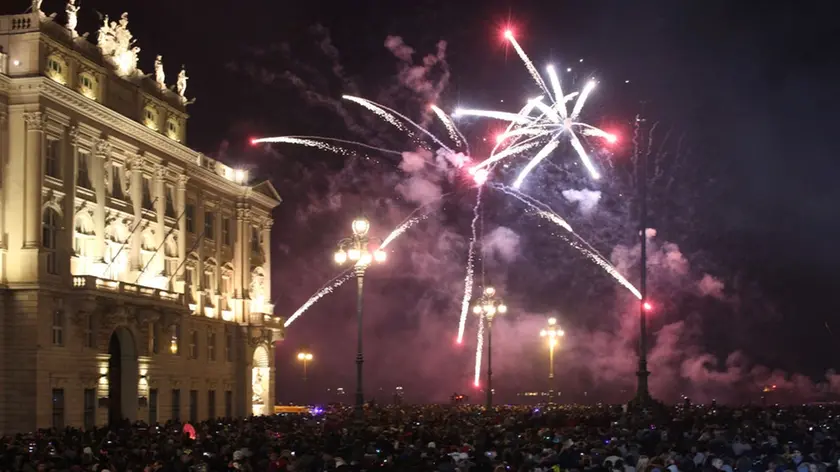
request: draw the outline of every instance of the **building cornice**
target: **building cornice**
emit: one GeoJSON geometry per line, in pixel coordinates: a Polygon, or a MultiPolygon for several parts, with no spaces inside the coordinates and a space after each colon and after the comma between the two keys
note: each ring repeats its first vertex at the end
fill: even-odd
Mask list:
{"type": "Polygon", "coordinates": [[[239,185],[215,173],[201,165],[201,160],[206,159],[204,155],[168,138],[121,114],[64,86],[44,77],[9,78],[5,76],[0,76],[0,90],[7,90],[13,93],[18,90],[24,94],[36,92],[54,101],[75,111],[106,128],[110,128],[150,148],[150,153],[163,155],[176,159],[178,166],[201,184],[222,190],[224,194],[244,197],[254,202],[268,212],[280,203],[257,192],[253,192],[252,188],[239,185]]]}

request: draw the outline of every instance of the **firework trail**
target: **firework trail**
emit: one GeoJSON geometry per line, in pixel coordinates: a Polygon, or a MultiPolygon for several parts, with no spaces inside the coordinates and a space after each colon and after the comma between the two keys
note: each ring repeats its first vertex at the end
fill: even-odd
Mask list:
{"type": "Polygon", "coordinates": [[[641,300],[642,296],[638,289],[631,283],[602,255],[584,239],[574,231],[566,221],[552,210],[547,205],[517,191],[503,186],[496,185],[492,185],[492,187],[512,196],[528,206],[535,211],[537,215],[565,229],[573,238],[571,239],[562,235],[560,237],[609,274],[620,284],[626,288],[636,297],[641,300]]]}
{"type": "Polygon", "coordinates": [[[384,153],[401,155],[401,152],[385,148],[378,147],[355,141],[341,139],[328,137],[312,136],[280,136],[278,137],[269,137],[254,139],[250,142],[253,144],[270,143],[279,143],[294,144],[317,148],[323,150],[333,152],[344,155],[350,155],[355,154],[353,151],[337,146],[332,145],[328,142],[335,142],[357,146],[384,153]]]}
{"type": "Polygon", "coordinates": [[[336,289],[355,276],[352,268],[350,268],[341,273],[326,284],[320,289],[289,317],[284,324],[284,327],[288,327],[299,317],[303,314],[313,305],[319,300],[325,296],[331,293],[336,289]]]}
{"type": "Polygon", "coordinates": [[[398,129],[410,135],[412,135],[411,131],[407,129],[403,123],[399,121],[396,117],[376,104],[364,99],[358,97],[347,95],[343,95],[342,98],[351,101],[360,105],[367,109],[398,129]]]}
{"type": "Polygon", "coordinates": [[[477,342],[475,360],[475,370],[474,383],[475,387],[479,387],[480,383],[480,372],[482,359],[483,347],[484,321],[483,317],[480,317],[478,326],[477,335],[477,342]]]}
{"type": "Polygon", "coordinates": [[[538,72],[530,59],[515,39],[515,38],[512,32],[508,30],[504,34],[505,38],[510,41],[519,56],[525,65],[526,68],[538,85],[547,93],[549,92],[544,81],[538,72]]]}
{"type": "MultiPolygon", "coordinates": [[[[376,103],[366,99],[347,95],[344,95],[342,98],[349,100],[362,105],[371,110],[377,110],[381,111],[386,115],[390,116],[395,119],[394,115],[405,121],[423,133],[444,149],[452,153],[456,152],[447,146],[438,138],[433,134],[406,116],[384,105],[376,103]]],[[[406,130],[404,127],[400,129],[404,129],[411,137],[413,135],[410,130],[406,130]]],[[[384,114],[379,116],[384,118],[384,114]]]]}
{"type": "Polygon", "coordinates": [[[411,217],[402,223],[389,234],[389,235],[383,242],[380,247],[380,249],[384,249],[394,240],[399,236],[416,224],[421,221],[427,218],[430,215],[426,214],[418,217],[411,217]]]}
{"type": "Polygon", "coordinates": [[[471,238],[469,242],[467,263],[466,268],[466,275],[464,281],[464,295],[462,301],[461,312],[459,320],[457,342],[460,345],[463,341],[463,337],[471,299],[474,282],[474,274],[475,246],[477,238],[477,224],[480,214],[480,209],[483,186],[478,186],[476,202],[473,211],[473,218],[471,222],[471,238]]]}
{"type": "Polygon", "coordinates": [[[431,105],[431,108],[438,118],[444,125],[452,141],[459,147],[465,147],[466,153],[469,154],[469,144],[464,136],[444,111],[435,105],[431,105]]]}

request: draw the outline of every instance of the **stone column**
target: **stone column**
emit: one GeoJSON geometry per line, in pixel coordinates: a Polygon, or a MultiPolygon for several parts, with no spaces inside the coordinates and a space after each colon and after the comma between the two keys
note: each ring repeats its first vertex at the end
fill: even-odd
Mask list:
{"type": "MultiPolygon", "coordinates": [[[[107,195],[106,180],[106,167],[111,151],[111,145],[105,139],[99,139],[94,142],[94,160],[91,178],[96,200],[96,206],[94,212],[94,216],[95,234],[96,238],[94,255],[94,264],[100,264],[104,263],[105,244],[105,216],[107,195]]],[[[102,276],[99,269],[96,276],[102,276]]]]}
{"type": "Polygon", "coordinates": [[[133,272],[141,271],[142,267],[141,252],[141,239],[143,230],[142,223],[142,202],[143,194],[142,190],[143,180],[143,156],[138,155],[131,158],[128,162],[128,167],[130,184],[129,189],[129,197],[132,203],[134,218],[131,228],[134,232],[131,237],[130,246],[129,270],[133,272]],[[139,223],[141,227],[136,227],[139,223]]]}
{"type": "MultiPolygon", "coordinates": [[[[273,225],[273,221],[270,217],[264,221],[261,227],[261,243],[264,259],[262,266],[264,277],[264,287],[263,287],[265,299],[264,304],[268,305],[272,303],[271,290],[271,229],[273,225]]],[[[271,308],[267,306],[266,308],[271,308]]]]}
{"type": "MultiPolygon", "coordinates": [[[[9,149],[7,142],[7,136],[6,127],[8,122],[7,118],[7,114],[4,110],[0,110],[0,250],[6,250],[6,244],[4,219],[6,199],[5,193],[4,174],[5,164],[8,160],[7,154],[9,149]]],[[[0,260],[1,267],[5,268],[5,255],[0,260]]],[[[4,278],[5,273],[0,274],[4,278]]]]}
{"type": "Polygon", "coordinates": [[[41,190],[42,192],[43,173],[42,169],[43,163],[43,146],[45,117],[41,111],[24,113],[24,119],[26,126],[26,157],[24,175],[25,180],[24,187],[25,191],[24,198],[24,229],[23,248],[28,249],[39,249],[41,244],[42,204],[41,190]]]}
{"type": "Polygon", "coordinates": [[[166,199],[167,197],[165,193],[167,190],[165,185],[166,175],[166,168],[161,165],[155,166],[154,183],[154,194],[157,199],[154,207],[156,215],[156,247],[160,248],[158,252],[155,256],[155,262],[154,267],[150,268],[153,274],[164,274],[166,255],[165,247],[161,247],[167,232],[165,221],[166,199]]]}
{"type": "Polygon", "coordinates": [[[75,227],[76,195],[76,189],[79,155],[79,131],[77,126],[72,126],[69,131],[69,158],[63,170],[64,180],[64,186],[66,193],[65,202],[66,214],[65,221],[69,222],[66,226],[64,233],[65,239],[65,246],[69,248],[68,253],[72,256],[74,249],[75,227]]]}
{"type": "MultiPolygon", "coordinates": [[[[185,262],[187,255],[187,227],[185,211],[186,205],[186,188],[189,177],[185,175],[178,175],[176,209],[178,221],[178,262],[180,267],[176,276],[177,280],[183,282],[186,268],[185,262]]],[[[184,293],[186,293],[187,287],[184,287],[184,293]]]]}
{"type": "Polygon", "coordinates": [[[233,275],[235,306],[237,321],[242,322],[247,321],[247,313],[246,306],[248,279],[250,271],[250,242],[249,235],[251,215],[251,211],[247,203],[237,203],[235,232],[234,237],[234,273],[233,275]]]}

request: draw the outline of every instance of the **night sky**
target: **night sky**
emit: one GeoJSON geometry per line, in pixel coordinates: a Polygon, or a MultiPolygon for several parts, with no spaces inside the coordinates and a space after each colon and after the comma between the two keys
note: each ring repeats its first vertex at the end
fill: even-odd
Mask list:
{"type": "MultiPolygon", "coordinates": [[[[384,402],[399,385],[413,401],[443,400],[454,391],[477,395],[471,386],[476,322],[470,317],[465,346],[454,347],[475,191],[458,172],[428,168],[413,172],[398,168],[400,158],[357,159],[289,145],[253,148],[246,143],[253,136],[318,135],[353,139],[412,153],[417,150],[406,138],[339,97],[344,93],[372,98],[420,121],[430,100],[449,111],[458,106],[514,111],[539,91],[513,50],[502,41],[501,32],[509,24],[538,69],[556,63],[567,90],[577,89],[591,76],[601,81],[583,113],[584,120],[621,133],[620,145],[593,153],[606,179],[592,183],[569,150],[562,148],[534,173],[524,191],[553,208],[635,282],[638,244],[631,157],[634,116],[642,114],[642,148],[652,152],[651,227],[658,229],[651,248],[651,296],[658,306],[651,322],[656,345],[651,352],[653,394],[672,400],[685,393],[698,400],[755,401],[762,385],[777,383],[788,399],[816,399],[840,384],[827,370],[838,364],[835,297],[840,229],[832,209],[839,200],[836,127],[838,59],[831,49],[836,30],[828,2],[760,3],[721,1],[467,1],[238,2],[82,0],[79,32],[93,31],[100,23],[94,10],[116,17],[125,9],[140,52],[140,67],[151,73],[155,54],[162,54],[170,84],[184,63],[190,76],[188,95],[198,99],[189,109],[188,145],[232,165],[250,168],[271,179],[284,199],[274,224],[273,279],[277,314],[288,316],[337,271],[331,261],[337,240],[349,234],[349,223],[362,207],[383,237],[431,194],[455,192],[433,205],[430,217],[396,241],[388,265],[369,271],[366,297],[366,387],[384,402]],[[392,35],[413,49],[415,66],[446,42],[444,58],[411,90],[398,73],[407,65],[384,45],[392,35]],[[601,191],[601,199],[590,213],[561,194],[568,189],[601,191]]],[[[518,391],[546,388],[547,352],[537,335],[547,316],[558,316],[567,336],[557,360],[558,386],[567,400],[627,400],[633,387],[636,309],[625,290],[555,235],[556,231],[501,193],[488,192],[484,208],[484,267],[511,307],[511,316],[494,326],[494,385],[506,400],[518,391]]],[[[299,402],[306,393],[327,401],[326,388],[353,390],[355,331],[353,291],[349,283],[320,302],[289,328],[286,341],[277,345],[278,399],[299,402]],[[302,386],[295,353],[304,346],[314,353],[308,385],[302,386]]],[[[462,127],[479,159],[498,124],[471,119],[462,127]]],[[[63,15],[63,0],[44,0],[43,10],[63,15]]],[[[494,179],[510,183],[521,158],[494,179]]],[[[431,120],[432,131],[445,138],[445,129],[431,120]]]]}

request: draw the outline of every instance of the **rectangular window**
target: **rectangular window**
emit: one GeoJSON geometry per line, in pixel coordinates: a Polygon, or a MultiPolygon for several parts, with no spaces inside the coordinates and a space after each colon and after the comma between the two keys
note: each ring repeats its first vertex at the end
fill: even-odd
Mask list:
{"type": "Polygon", "coordinates": [[[152,189],[151,187],[152,183],[150,178],[144,176],[142,180],[142,208],[149,210],[153,210],[152,189]]]}
{"type": "Polygon", "coordinates": [[[95,394],[95,389],[84,389],[83,398],[83,425],[85,430],[88,431],[92,430],[95,426],[95,411],[96,406],[95,403],[96,399],[95,394]]]}
{"type": "Polygon", "coordinates": [[[216,343],[216,337],[215,332],[208,332],[207,342],[207,346],[208,360],[211,361],[215,361],[216,359],[215,353],[216,343]]]}
{"type": "Polygon", "coordinates": [[[149,394],[149,424],[153,425],[157,424],[158,420],[158,416],[157,412],[158,408],[158,389],[150,389],[149,394]]]}
{"type": "Polygon", "coordinates": [[[166,192],[165,199],[166,197],[165,208],[165,216],[172,217],[176,217],[174,205],[174,199],[175,191],[173,185],[166,185],[166,192]]]}
{"type": "Polygon", "coordinates": [[[257,227],[251,227],[251,248],[252,252],[256,253],[260,253],[260,238],[259,231],[257,227]]]}
{"type": "Polygon", "coordinates": [[[205,212],[204,227],[204,234],[205,238],[211,239],[215,239],[215,213],[208,211],[205,212]]]}
{"type": "Polygon", "coordinates": [[[79,151],[77,165],[78,163],[77,175],[77,179],[76,183],[78,187],[87,189],[91,189],[91,182],[90,178],[89,169],[90,156],[88,153],[80,152],[79,151]]]}
{"type": "Polygon", "coordinates": [[[195,212],[195,206],[191,203],[187,203],[185,206],[185,213],[184,217],[186,221],[186,228],[187,232],[191,233],[195,232],[194,222],[195,212]]]}
{"type": "Polygon", "coordinates": [[[54,139],[46,138],[46,147],[44,159],[44,171],[45,175],[55,178],[60,178],[60,141],[54,139]]]}
{"type": "Polygon", "coordinates": [[[153,322],[149,322],[149,350],[154,354],[159,354],[159,334],[158,325],[153,322]]]}
{"type": "Polygon", "coordinates": [[[202,290],[208,290],[212,291],[213,289],[213,275],[212,270],[205,270],[204,274],[202,290]]]}
{"type": "Polygon", "coordinates": [[[226,326],[226,334],[225,353],[225,357],[227,362],[233,362],[233,347],[234,333],[232,328],[226,326]]]}
{"type": "Polygon", "coordinates": [[[124,167],[115,165],[111,169],[111,180],[112,196],[117,199],[121,200],[125,200],[125,197],[123,187],[123,183],[124,167]]]}
{"type": "Polygon", "coordinates": [[[198,421],[198,390],[190,390],[190,422],[194,424],[198,421]]]}
{"type": "Polygon", "coordinates": [[[181,417],[180,402],[181,393],[180,389],[172,389],[172,410],[171,419],[174,421],[180,421],[181,417]]]}
{"type": "Polygon", "coordinates": [[[85,330],[84,334],[85,338],[85,346],[88,348],[96,348],[95,338],[94,319],[92,314],[87,314],[85,322],[85,330]]]}
{"type": "Polygon", "coordinates": [[[208,390],[208,420],[212,420],[216,418],[216,390],[208,390]]]}
{"type": "Polygon", "coordinates": [[[222,239],[223,245],[227,246],[231,246],[231,219],[225,216],[222,220],[222,239]]]}
{"type": "Polygon", "coordinates": [[[65,412],[64,389],[52,389],[52,427],[58,429],[64,429],[65,412]]]}
{"type": "Polygon", "coordinates": [[[190,341],[190,359],[198,359],[198,332],[194,329],[191,334],[190,341]]]}
{"type": "Polygon", "coordinates": [[[55,310],[53,314],[52,325],[52,344],[56,346],[64,346],[64,312],[61,310],[55,310]]]}
{"type": "Polygon", "coordinates": [[[229,391],[225,391],[225,404],[224,408],[225,408],[224,412],[226,418],[232,418],[233,414],[232,410],[233,396],[232,391],[227,390],[229,391]]]}

